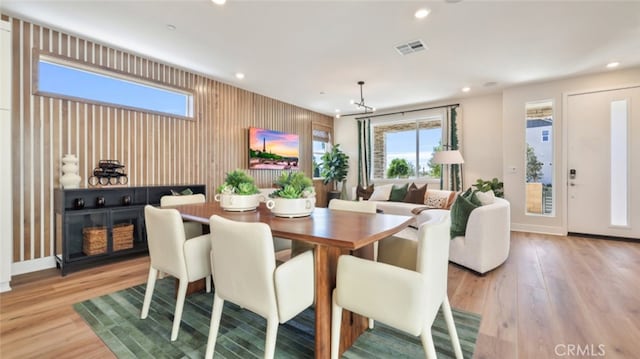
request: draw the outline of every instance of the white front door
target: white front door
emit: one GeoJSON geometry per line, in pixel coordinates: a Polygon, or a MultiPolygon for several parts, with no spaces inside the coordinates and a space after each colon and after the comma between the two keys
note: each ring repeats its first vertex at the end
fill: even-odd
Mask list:
{"type": "Polygon", "coordinates": [[[567,99],[568,163],[567,216],[568,232],[632,238],[640,238],[640,86],[623,89],[569,95],[567,99]]]}

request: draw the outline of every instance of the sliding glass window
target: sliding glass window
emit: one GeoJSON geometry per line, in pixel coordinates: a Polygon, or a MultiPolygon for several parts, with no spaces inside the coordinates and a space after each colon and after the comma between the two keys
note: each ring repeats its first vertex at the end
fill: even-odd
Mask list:
{"type": "Polygon", "coordinates": [[[377,179],[392,178],[414,178],[418,177],[429,178],[440,178],[440,165],[432,163],[433,153],[441,149],[442,137],[442,116],[438,115],[409,121],[387,122],[372,125],[373,161],[373,178],[377,179]]]}

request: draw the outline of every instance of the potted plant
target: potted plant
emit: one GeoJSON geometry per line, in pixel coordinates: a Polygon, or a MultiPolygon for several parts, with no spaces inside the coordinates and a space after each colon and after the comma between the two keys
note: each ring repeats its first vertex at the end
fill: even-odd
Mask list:
{"type": "Polygon", "coordinates": [[[329,191],[328,196],[328,200],[336,198],[346,199],[346,187],[345,183],[348,172],[349,166],[348,162],[349,158],[339,147],[339,144],[335,144],[330,151],[323,154],[321,158],[322,161],[320,171],[321,176],[324,178],[323,183],[326,185],[332,182],[332,190],[329,191]],[[337,185],[340,181],[342,185],[342,192],[338,192],[337,185]]]}
{"type": "Polygon", "coordinates": [[[482,192],[487,192],[492,189],[496,197],[504,198],[503,182],[498,180],[496,177],[491,180],[487,180],[477,179],[476,183],[472,185],[482,192]]]}
{"type": "Polygon", "coordinates": [[[315,191],[311,179],[301,172],[283,172],[276,181],[275,185],[279,188],[269,195],[270,199],[266,202],[267,209],[268,207],[274,215],[281,217],[299,217],[311,215],[315,207],[315,191]]]}
{"type": "Polygon", "coordinates": [[[217,193],[214,198],[216,201],[220,202],[221,207],[225,210],[230,211],[244,211],[255,210],[258,206],[260,202],[260,192],[254,182],[253,178],[240,169],[228,173],[223,184],[217,188],[217,193]]]}

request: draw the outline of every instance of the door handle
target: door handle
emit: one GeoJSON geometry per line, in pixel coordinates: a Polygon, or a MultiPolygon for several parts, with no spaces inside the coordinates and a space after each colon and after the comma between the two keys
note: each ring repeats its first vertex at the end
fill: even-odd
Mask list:
{"type": "Polygon", "coordinates": [[[575,183],[572,182],[568,184],[571,186],[575,186],[575,183]]]}

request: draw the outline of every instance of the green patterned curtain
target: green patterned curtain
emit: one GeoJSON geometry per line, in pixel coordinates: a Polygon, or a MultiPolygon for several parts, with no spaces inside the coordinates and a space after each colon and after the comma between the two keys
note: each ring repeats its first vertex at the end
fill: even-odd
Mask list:
{"type": "Polygon", "coordinates": [[[369,184],[371,173],[371,144],[370,119],[358,120],[358,184],[366,188],[369,184]]]}

